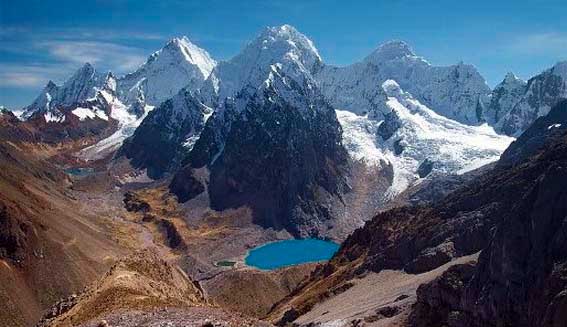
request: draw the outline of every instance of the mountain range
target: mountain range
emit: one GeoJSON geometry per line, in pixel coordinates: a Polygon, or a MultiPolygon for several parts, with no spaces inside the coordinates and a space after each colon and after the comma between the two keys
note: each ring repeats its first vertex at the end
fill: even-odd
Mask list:
{"type": "Polygon", "coordinates": [[[450,174],[461,174],[496,160],[513,139],[506,135],[516,136],[565,95],[564,64],[560,64],[525,82],[510,74],[492,91],[474,66],[461,63],[451,66],[435,66],[415,54],[409,45],[401,41],[390,41],[380,46],[360,62],[344,67],[334,67],[325,63],[311,40],[291,26],[283,25],[265,29],[234,58],[216,63],[206,51],[197,47],[185,37],[172,39],[134,72],[118,78],[111,73],[100,74],[88,63],[60,87],[50,82],[33,104],[25,108],[23,116],[26,122],[38,121],[43,130],[64,129],[53,141],[60,142],[70,135],[89,136],[92,141],[73,156],[86,161],[125,156],[135,168],[142,169],[153,179],[174,175],[171,190],[184,202],[195,196],[195,190],[206,190],[213,208],[222,209],[246,204],[256,208],[260,220],[271,220],[267,225],[294,230],[299,225],[264,217],[263,207],[281,207],[283,211],[277,215],[292,220],[318,222],[316,227],[299,227],[298,233],[317,233],[327,228],[322,226],[351,210],[340,200],[346,192],[370,198],[375,203],[373,210],[424,178],[450,174]],[[376,170],[383,182],[375,191],[383,195],[361,195],[353,186],[353,161],[376,170]],[[281,184],[286,179],[291,189],[281,189],[290,199],[278,204],[259,185],[281,184]],[[295,161],[291,158],[308,160],[297,162],[299,168],[283,167],[260,179],[245,172],[254,170],[267,171],[275,167],[274,160],[295,161]],[[205,166],[210,174],[201,186],[188,186],[182,176],[196,182],[190,172],[205,166]],[[297,211],[310,211],[309,218],[293,217],[297,211]],[[78,122],[69,127],[64,124],[78,118],[78,122]],[[245,158],[251,158],[247,165],[239,164],[245,158]],[[73,133],[74,127],[87,132],[73,133]],[[342,206],[341,212],[329,209],[342,206]]]}
{"type": "Polygon", "coordinates": [[[437,66],[416,54],[406,42],[389,40],[360,61],[340,68],[326,63],[312,41],[289,24],[262,29],[235,57],[219,62],[185,37],[171,39],[134,72],[121,76],[99,71],[87,62],[60,86],[50,80],[37,98],[18,115],[0,107],[0,272],[0,299],[9,309],[0,311],[0,324],[27,326],[40,320],[40,326],[101,326],[126,324],[213,326],[217,325],[294,326],[565,326],[565,289],[565,152],[567,120],[567,62],[561,62],[524,82],[510,72],[492,90],[472,64],[437,66]],[[330,262],[299,265],[269,272],[251,269],[243,261],[249,250],[265,243],[289,239],[319,238],[342,243],[330,262]],[[12,296],[19,289],[23,297],[12,296]]]}

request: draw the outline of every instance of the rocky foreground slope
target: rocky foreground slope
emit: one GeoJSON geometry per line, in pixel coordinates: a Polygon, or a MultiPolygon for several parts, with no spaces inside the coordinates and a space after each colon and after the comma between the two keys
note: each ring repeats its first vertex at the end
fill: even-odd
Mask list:
{"type": "Polygon", "coordinates": [[[50,162],[35,155],[21,143],[0,141],[0,301],[2,308],[0,312],[0,326],[29,326],[37,322],[43,311],[52,305],[58,299],[81,289],[107,269],[114,258],[126,254],[128,250],[116,243],[110,236],[110,227],[108,217],[96,216],[88,211],[82,210],[81,205],[69,190],[71,183],[68,177],[50,162]]]}
{"type": "MultiPolygon", "coordinates": [[[[460,257],[471,255],[481,251],[478,262],[451,268],[440,278],[427,286],[420,287],[417,292],[418,302],[406,324],[418,326],[438,326],[439,322],[451,326],[564,326],[567,303],[564,299],[567,286],[565,282],[566,244],[567,193],[564,186],[567,181],[567,138],[564,113],[567,103],[563,102],[554,108],[545,123],[536,124],[526,132],[526,137],[549,132],[549,137],[537,147],[526,148],[524,159],[512,166],[499,167],[472,181],[433,206],[395,209],[380,214],[348,238],[331,261],[312,276],[311,280],[300,287],[271,314],[282,323],[294,320],[313,309],[318,303],[334,296],[333,290],[348,289],[351,280],[362,277],[367,272],[377,273],[389,269],[402,270],[411,274],[424,273],[460,257]],[[562,128],[559,133],[552,128],[562,128]]],[[[528,142],[520,139],[516,146],[520,147],[528,142]]]]}

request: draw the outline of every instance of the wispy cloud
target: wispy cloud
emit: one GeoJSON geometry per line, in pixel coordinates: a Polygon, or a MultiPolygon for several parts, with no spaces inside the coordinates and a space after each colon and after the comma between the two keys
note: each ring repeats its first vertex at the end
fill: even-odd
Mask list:
{"type": "Polygon", "coordinates": [[[73,41],[60,40],[56,41],[46,41],[37,43],[37,47],[47,50],[52,57],[60,61],[81,64],[89,62],[96,66],[100,63],[104,68],[112,70],[119,74],[133,70],[143,63],[146,57],[145,51],[141,49],[108,42],[86,41],[73,41]]]}
{"type": "Polygon", "coordinates": [[[154,41],[164,40],[168,37],[158,33],[149,33],[137,31],[130,31],[126,30],[122,31],[99,29],[73,28],[46,28],[39,31],[29,28],[21,26],[0,26],[0,38],[5,39],[9,39],[14,38],[19,39],[23,38],[50,39],[55,35],[57,39],[78,40],[118,41],[123,40],[154,41]]]}
{"type": "Polygon", "coordinates": [[[567,33],[547,32],[549,33],[535,33],[526,35],[513,39],[511,43],[508,44],[507,48],[511,51],[517,54],[530,55],[549,55],[561,57],[567,56],[567,33]]]}
{"type": "Polygon", "coordinates": [[[155,33],[147,33],[135,31],[113,31],[101,29],[68,28],[64,29],[44,29],[40,31],[34,31],[22,26],[0,26],[0,40],[3,46],[0,50],[0,86],[27,88],[35,88],[43,86],[49,80],[61,83],[85,62],[91,62],[100,72],[109,70],[119,75],[133,71],[145,61],[151,51],[136,46],[152,44],[152,49],[158,41],[167,39],[162,35],[155,33]],[[2,59],[2,54],[11,60],[2,59]]]}
{"type": "Polygon", "coordinates": [[[45,85],[47,81],[52,80],[58,82],[62,82],[67,76],[70,71],[77,68],[75,65],[65,64],[43,64],[36,63],[24,65],[13,63],[1,64],[0,65],[0,86],[31,88],[41,87],[45,85]]]}

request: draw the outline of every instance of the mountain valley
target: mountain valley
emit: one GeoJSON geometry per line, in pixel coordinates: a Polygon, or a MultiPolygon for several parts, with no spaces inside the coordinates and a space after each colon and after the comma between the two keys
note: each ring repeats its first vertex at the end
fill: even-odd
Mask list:
{"type": "Polygon", "coordinates": [[[408,43],[396,40],[384,43],[361,61],[340,68],[325,62],[312,40],[289,24],[264,28],[232,58],[218,61],[184,36],[171,39],[135,70],[122,76],[98,71],[87,62],[61,85],[49,81],[36,99],[19,114],[0,108],[0,322],[3,326],[409,326],[533,326],[558,327],[567,326],[567,205],[567,62],[561,62],[525,81],[509,73],[493,90],[472,64],[437,66],[416,54],[408,43]],[[329,261],[303,263],[272,270],[261,270],[245,264],[250,250],[274,241],[317,238],[341,245],[329,261]]]}

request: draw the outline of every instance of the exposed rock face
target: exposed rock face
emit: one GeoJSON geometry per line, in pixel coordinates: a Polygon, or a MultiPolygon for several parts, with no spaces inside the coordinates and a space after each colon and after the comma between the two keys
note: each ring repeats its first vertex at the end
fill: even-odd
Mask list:
{"type": "Polygon", "coordinates": [[[449,326],[476,326],[474,320],[461,314],[461,312],[451,310],[460,306],[460,302],[464,295],[466,285],[474,275],[476,262],[457,265],[451,267],[439,277],[430,283],[421,285],[417,291],[417,301],[410,318],[411,326],[420,327],[439,326],[440,323],[449,326]]]}
{"type": "Polygon", "coordinates": [[[419,166],[417,172],[421,179],[422,178],[423,178],[430,174],[433,169],[434,165],[434,162],[429,159],[425,159],[419,166]]]}
{"type": "MultiPolygon", "coordinates": [[[[286,76],[273,74],[272,84],[254,94],[231,123],[220,152],[209,158],[210,180],[208,188],[212,208],[223,209],[248,205],[255,210],[255,222],[265,227],[285,228],[297,235],[317,233],[319,224],[332,218],[329,207],[346,188],[344,174],[348,157],[341,143],[341,130],[333,110],[316,92],[303,93],[307,88],[291,83],[291,88],[285,84],[286,76]]],[[[207,135],[203,131],[203,137],[198,141],[195,150],[204,149],[198,143],[215,146],[214,142],[205,143],[207,135]]],[[[209,150],[195,158],[206,157],[215,150],[209,150]]],[[[237,101],[244,100],[237,96],[237,101]]],[[[194,164],[200,163],[196,158],[194,164]]]]}
{"type": "Polygon", "coordinates": [[[205,124],[207,118],[212,114],[212,110],[196,100],[188,89],[184,89],[174,97],[166,101],[147,116],[136,130],[133,136],[126,141],[120,151],[127,157],[136,168],[147,168],[147,175],[152,178],[160,178],[165,173],[173,171],[180,167],[182,159],[187,155],[192,148],[205,124]]]}
{"type": "Polygon", "coordinates": [[[567,192],[564,186],[567,179],[567,135],[563,133],[537,158],[520,165],[521,169],[534,173],[532,185],[524,190],[495,227],[494,235],[480,256],[478,264],[474,269],[467,267],[466,273],[447,272],[438,280],[421,288],[418,294],[419,300],[414,316],[415,326],[437,326],[440,321],[454,326],[564,326],[566,322],[567,303],[564,298],[567,291],[567,255],[564,250],[567,245],[567,192]]]}
{"type": "Polygon", "coordinates": [[[341,131],[332,108],[319,98],[310,98],[309,106],[317,109],[302,116],[296,107],[278,96],[275,90],[266,90],[265,94],[258,94],[259,98],[249,103],[245,114],[232,123],[232,127],[225,142],[224,150],[211,166],[211,176],[209,190],[212,207],[220,209],[249,205],[256,209],[256,222],[267,227],[286,228],[297,235],[306,227],[313,233],[317,233],[317,225],[332,218],[330,212],[331,198],[340,194],[347,189],[343,177],[347,156],[341,144],[341,131]],[[269,98],[276,101],[270,103],[269,98]]]}
{"type": "MultiPolygon", "coordinates": [[[[517,77],[512,73],[508,73],[502,82],[495,87],[492,92],[489,103],[481,108],[483,112],[484,118],[489,124],[493,125],[497,123],[511,111],[515,105],[519,102],[526,91],[527,83],[517,77]]],[[[482,105],[482,101],[478,103],[482,105]]]]}
{"type": "Polygon", "coordinates": [[[547,143],[553,140],[567,129],[567,100],[563,100],[556,105],[547,115],[538,119],[515,141],[511,145],[502,155],[498,165],[503,166],[516,165],[537,154],[542,147],[547,143]]]}
{"type": "Polygon", "coordinates": [[[562,99],[567,98],[567,88],[566,84],[567,78],[567,62],[560,62],[553,67],[530,79],[527,84],[525,93],[507,114],[497,123],[497,127],[505,134],[518,136],[525,130],[538,118],[546,115],[550,110],[554,106],[562,99]]]}
{"type": "Polygon", "coordinates": [[[194,169],[189,166],[185,166],[179,171],[175,175],[169,186],[172,193],[176,194],[177,197],[180,202],[185,202],[195,197],[205,191],[205,187],[202,182],[196,177],[194,173],[194,169]]]}
{"type": "MultiPolygon", "coordinates": [[[[380,125],[377,130],[377,134],[385,141],[391,138],[394,134],[403,124],[400,119],[396,111],[392,110],[392,111],[384,115],[384,120],[380,125]]],[[[397,144],[400,144],[401,140],[397,140],[397,144]]],[[[403,151],[399,151],[400,154],[403,151]]]]}
{"type": "Polygon", "coordinates": [[[368,113],[381,119],[382,115],[390,112],[384,105],[386,98],[383,92],[378,86],[383,84],[388,79],[394,80],[405,90],[412,94],[420,102],[433,109],[439,114],[462,123],[473,125],[479,124],[483,120],[476,114],[476,107],[479,99],[487,97],[490,93],[490,89],[482,77],[473,66],[460,63],[456,65],[444,67],[433,66],[421,57],[416,56],[407,43],[399,41],[391,41],[382,45],[361,62],[345,67],[323,66],[315,75],[324,94],[337,109],[347,110],[360,114],[368,113]]]}
{"type": "MultiPolygon", "coordinates": [[[[285,228],[297,236],[316,235],[328,221],[334,218],[331,207],[340,201],[340,195],[347,190],[345,175],[347,167],[348,156],[341,142],[341,130],[333,108],[325,101],[311,75],[312,68],[320,60],[316,50],[308,39],[290,26],[284,26],[266,29],[236,57],[229,62],[219,65],[206,83],[201,96],[221,105],[208,121],[187,160],[192,169],[207,166],[210,171],[208,191],[212,208],[219,210],[244,206],[253,207],[255,223],[266,227],[285,228]],[[223,76],[216,88],[214,82],[215,76],[223,76]]],[[[182,199],[189,198],[177,187],[182,182],[178,173],[170,187],[182,199]]],[[[191,170],[184,169],[181,174],[185,174],[191,170]]]]}

